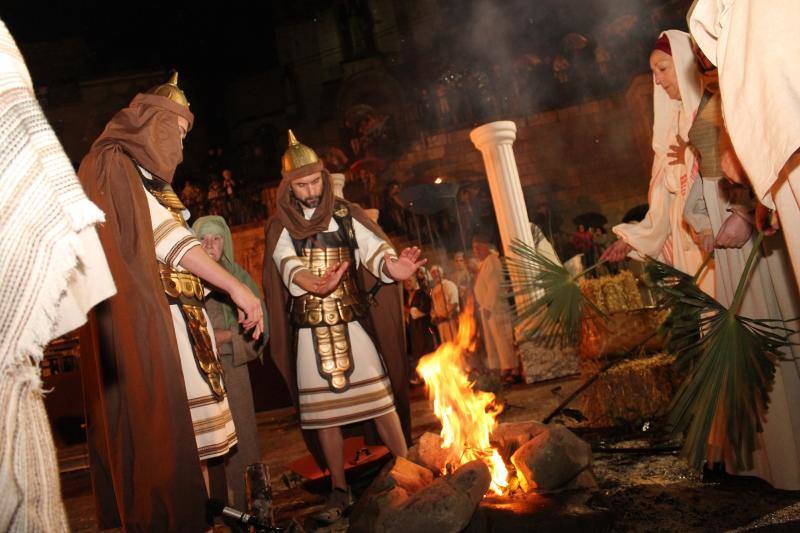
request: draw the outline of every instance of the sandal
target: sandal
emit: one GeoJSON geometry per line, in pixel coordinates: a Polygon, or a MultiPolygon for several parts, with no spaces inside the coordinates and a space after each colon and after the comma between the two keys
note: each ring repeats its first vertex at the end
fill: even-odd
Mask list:
{"type": "Polygon", "coordinates": [[[348,489],[335,488],[330,492],[326,503],[323,509],[317,513],[313,515],[315,521],[325,524],[332,524],[339,520],[344,516],[346,511],[353,505],[353,501],[351,492],[348,486],[348,489]]]}

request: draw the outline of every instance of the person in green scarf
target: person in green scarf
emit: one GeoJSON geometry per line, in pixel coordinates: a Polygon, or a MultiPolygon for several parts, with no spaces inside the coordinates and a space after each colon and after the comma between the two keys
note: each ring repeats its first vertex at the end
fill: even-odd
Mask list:
{"type": "MultiPolygon", "coordinates": [[[[228,400],[239,440],[237,445],[228,456],[225,470],[229,497],[229,505],[241,509],[246,508],[244,474],[247,466],[261,460],[250,379],[247,363],[262,356],[268,333],[266,328],[261,340],[255,341],[240,328],[236,308],[227,294],[213,289],[206,299],[205,303],[214,331],[214,335],[223,367],[228,400]]],[[[235,277],[250,288],[254,294],[260,295],[261,291],[252,278],[234,259],[232,234],[225,220],[219,216],[203,216],[193,224],[192,228],[207,254],[235,277]]],[[[267,311],[262,299],[262,306],[265,316],[267,311]]]]}

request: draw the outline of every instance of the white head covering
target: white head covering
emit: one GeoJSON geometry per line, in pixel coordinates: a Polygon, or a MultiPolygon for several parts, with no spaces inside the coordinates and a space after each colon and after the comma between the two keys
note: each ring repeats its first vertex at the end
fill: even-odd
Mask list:
{"type": "Polygon", "coordinates": [[[654,119],[653,138],[652,145],[657,157],[654,163],[667,164],[666,158],[661,162],[658,155],[666,156],[670,145],[674,145],[676,135],[680,134],[684,139],[688,139],[688,133],[699,105],[701,97],[701,81],[692,49],[689,34],[678,30],[667,30],[660,35],[666,35],[669,40],[681,99],[680,101],[672,100],[661,86],[656,85],[654,79],[654,119]],[[679,114],[678,121],[675,114],[679,114]]]}
{"type": "MultiPolygon", "coordinates": [[[[648,196],[649,210],[643,221],[637,224],[620,224],[613,228],[614,233],[634,248],[630,255],[634,259],[642,260],[647,257],[658,258],[673,265],[682,271],[694,275],[703,261],[703,256],[690,231],[684,223],[683,210],[695,176],[695,161],[692,151],[687,149],[684,154],[684,164],[671,164],[667,154],[671,145],[675,145],[677,135],[686,140],[701,99],[701,78],[691,46],[689,34],[678,30],[667,30],[660,35],[666,35],[670,44],[681,101],[672,100],[661,86],[654,85],[654,116],[653,141],[654,157],[648,196]]],[[[713,295],[713,276],[706,275],[700,280],[701,288],[713,295]]]]}

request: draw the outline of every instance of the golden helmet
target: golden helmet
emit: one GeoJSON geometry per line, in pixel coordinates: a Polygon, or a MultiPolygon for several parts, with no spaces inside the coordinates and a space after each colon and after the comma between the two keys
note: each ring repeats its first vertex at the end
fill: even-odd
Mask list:
{"type": "Polygon", "coordinates": [[[184,106],[189,107],[189,103],[183,91],[178,85],[178,72],[174,71],[167,82],[150,89],[147,93],[166,97],[174,102],[184,106]]]}
{"type": "Polygon", "coordinates": [[[282,157],[282,174],[286,175],[295,174],[295,171],[304,167],[309,167],[309,171],[313,172],[322,168],[322,164],[317,154],[309,147],[298,142],[298,141],[291,129],[288,129],[288,147],[282,157]]]}

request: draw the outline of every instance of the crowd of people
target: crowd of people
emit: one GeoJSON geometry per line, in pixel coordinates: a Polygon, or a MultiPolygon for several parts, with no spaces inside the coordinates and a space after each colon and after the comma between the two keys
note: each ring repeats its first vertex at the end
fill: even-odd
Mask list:
{"type": "MultiPolygon", "coordinates": [[[[465,355],[465,361],[473,373],[494,374],[506,386],[522,381],[519,361],[513,339],[513,320],[503,267],[494,243],[481,232],[472,237],[472,257],[467,257],[462,251],[451,255],[449,269],[438,265],[418,269],[416,277],[404,281],[404,307],[410,365],[413,370],[422,356],[432,352],[443,343],[456,341],[461,320],[473,320],[478,324],[475,351],[465,355]],[[461,315],[472,310],[472,316],[461,315]]],[[[420,385],[420,377],[412,370],[411,385],[420,385]]]]}

